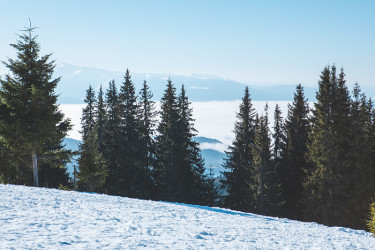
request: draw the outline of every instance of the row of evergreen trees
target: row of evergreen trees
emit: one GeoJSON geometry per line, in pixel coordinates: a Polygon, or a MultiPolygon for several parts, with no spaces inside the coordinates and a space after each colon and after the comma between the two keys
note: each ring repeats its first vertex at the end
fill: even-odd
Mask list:
{"type": "Polygon", "coordinates": [[[227,193],[223,198],[223,206],[244,211],[308,221],[315,221],[323,224],[365,229],[369,205],[375,191],[375,162],[374,158],[375,148],[375,112],[372,101],[362,93],[358,84],[356,84],[351,97],[348,90],[343,69],[337,74],[335,66],[327,67],[321,73],[318,91],[316,95],[317,101],[310,110],[301,85],[297,86],[293,102],[288,108],[287,116],[285,121],[277,104],[274,114],[273,135],[271,135],[268,125],[267,106],[263,115],[259,117],[252,106],[248,87],[245,91],[235,125],[235,137],[233,145],[229,147],[225,164],[224,178],[221,182],[227,193]]]}
{"type": "Polygon", "coordinates": [[[82,187],[89,191],[97,191],[122,196],[200,204],[212,204],[214,200],[213,182],[205,174],[204,162],[201,156],[198,143],[192,139],[196,135],[191,107],[183,86],[178,97],[173,83],[169,79],[161,103],[160,120],[157,125],[156,118],[157,114],[151,92],[145,80],[138,97],[128,69],[118,93],[114,80],[110,82],[104,99],[101,87],[96,98],[94,91],[90,85],[85,100],[86,106],[83,110],[82,119],[82,136],[83,142],[80,149],[79,167],[80,171],[78,175],[82,187]]]}

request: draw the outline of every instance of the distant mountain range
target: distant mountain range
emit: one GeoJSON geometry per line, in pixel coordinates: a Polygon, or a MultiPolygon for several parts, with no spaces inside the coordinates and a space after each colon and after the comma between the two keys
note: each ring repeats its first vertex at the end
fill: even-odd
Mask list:
{"type": "MultiPolygon", "coordinates": [[[[136,73],[131,72],[132,79],[137,91],[141,89],[144,79],[148,83],[153,93],[155,102],[161,99],[169,76],[178,90],[184,84],[190,101],[226,101],[241,100],[246,84],[211,75],[202,75],[180,76],[164,74],[158,74],[136,73]]],[[[84,67],[80,67],[67,64],[59,63],[55,70],[55,77],[61,76],[62,78],[56,89],[56,93],[60,94],[59,102],[63,104],[82,104],[87,89],[90,83],[94,89],[98,90],[101,84],[105,90],[110,80],[114,79],[118,87],[122,85],[124,72],[116,72],[99,69],[84,67]]],[[[288,101],[292,100],[296,85],[292,84],[289,85],[276,85],[272,86],[266,85],[262,86],[248,85],[250,90],[252,100],[257,101],[288,101]]],[[[310,101],[315,100],[315,88],[305,87],[305,95],[310,101]]]]}
{"type": "MultiPolygon", "coordinates": [[[[220,176],[223,170],[222,165],[224,157],[225,159],[225,154],[217,150],[213,149],[216,144],[222,144],[221,142],[215,139],[208,138],[204,137],[195,137],[194,140],[199,143],[205,145],[205,149],[201,149],[202,158],[205,160],[206,173],[209,173],[211,167],[214,176],[216,177],[220,176]],[[212,147],[213,148],[209,148],[211,143],[212,147]]],[[[74,151],[78,151],[81,141],[69,138],[65,138],[63,141],[63,145],[65,145],[65,148],[74,151]]],[[[68,172],[71,177],[73,177],[74,165],[78,166],[77,161],[77,157],[74,157],[72,161],[67,166],[68,172]]]]}

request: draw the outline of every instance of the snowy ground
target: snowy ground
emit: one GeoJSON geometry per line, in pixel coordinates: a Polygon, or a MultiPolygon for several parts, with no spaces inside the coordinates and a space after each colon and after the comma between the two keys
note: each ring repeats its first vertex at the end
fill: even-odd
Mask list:
{"type": "Polygon", "coordinates": [[[199,248],[212,249],[342,249],[375,249],[375,239],[368,232],[336,227],[332,228],[313,223],[306,223],[256,215],[215,208],[147,201],[102,195],[9,185],[0,185],[0,249],[7,249],[11,248],[20,249],[87,249],[110,248],[129,249],[150,248],[163,249],[167,248],[178,249],[195,249],[199,248]]]}

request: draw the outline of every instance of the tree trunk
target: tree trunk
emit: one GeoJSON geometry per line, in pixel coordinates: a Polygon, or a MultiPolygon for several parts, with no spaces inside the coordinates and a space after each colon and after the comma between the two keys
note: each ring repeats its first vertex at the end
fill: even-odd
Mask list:
{"type": "Polygon", "coordinates": [[[34,153],[32,153],[32,157],[33,169],[34,182],[34,186],[37,187],[39,186],[38,179],[38,172],[37,159],[37,155],[34,151],[34,153]]]}

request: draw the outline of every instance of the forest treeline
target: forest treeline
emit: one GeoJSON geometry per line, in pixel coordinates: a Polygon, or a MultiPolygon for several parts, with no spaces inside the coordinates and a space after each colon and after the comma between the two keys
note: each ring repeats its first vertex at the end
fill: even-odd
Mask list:
{"type": "Polygon", "coordinates": [[[168,79],[160,105],[160,110],[156,110],[151,91],[145,80],[142,90],[136,91],[128,69],[119,88],[113,80],[104,94],[102,87],[96,94],[90,85],[87,91],[81,121],[82,142],[77,153],[66,150],[62,142],[71,127],[70,122],[59,110],[54,89],[61,78],[53,78],[54,62],[49,60],[51,55],[39,56],[40,48],[30,26],[13,47],[17,50],[17,58],[4,62],[10,73],[0,78],[0,181],[4,183],[58,187],[138,198],[225,207],[241,211],[321,223],[332,226],[342,226],[365,229],[370,203],[375,191],[374,173],[375,167],[375,110],[372,100],[362,93],[357,83],[351,92],[347,86],[343,69],[337,70],[334,65],[325,67],[320,74],[319,86],[313,106],[309,107],[301,84],[297,86],[287,114],[282,114],[277,104],[274,113],[274,124],[269,124],[268,105],[262,114],[257,114],[252,104],[251,94],[246,86],[234,126],[234,141],[227,151],[222,177],[215,180],[205,168],[198,144],[192,138],[197,135],[190,103],[183,85],[178,93],[172,81],[168,79]],[[73,155],[78,153],[78,170],[73,179],[69,178],[66,167],[73,155]]]}

